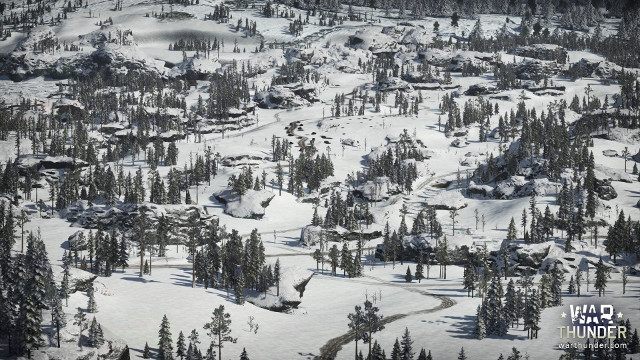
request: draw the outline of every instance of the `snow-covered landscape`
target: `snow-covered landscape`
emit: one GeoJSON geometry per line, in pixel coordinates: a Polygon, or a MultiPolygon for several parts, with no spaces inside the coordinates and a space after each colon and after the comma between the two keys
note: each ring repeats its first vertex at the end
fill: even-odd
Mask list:
{"type": "Polygon", "coordinates": [[[378,360],[503,359],[640,359],[640,174],[640,4],[632,0],[393,0],[356,1],[84,0],[0,0],[0,359],[332,359],[378,360]]]}

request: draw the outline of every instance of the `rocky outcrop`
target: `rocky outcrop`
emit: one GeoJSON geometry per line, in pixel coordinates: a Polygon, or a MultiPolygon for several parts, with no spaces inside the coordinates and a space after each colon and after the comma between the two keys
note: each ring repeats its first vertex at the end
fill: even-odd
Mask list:
{"type": "Polygon", "coordinates": [[[193,81],[198,80],[205,80],[212,74],[222,68],[222,64],[217,60],[205,57],[204,55],[200,54],[186,59],[180,63],[176,64],[169,72],[169,76],[193,81]]]}
{"type": "Polygon", "coordinates": [[[373,180],[369,180],[362,184],[356,187],[353,191],[354,196],[374,202],[382,201],[387,199],[393,195],[399,194],[401,191],[397,185],[392,183],[387,177],[378,177],[373,180]]]}
{"type": "Polygon", "coordinates": [[[610,200],[615,199],[618,195],[614,188],[611,184],[611,180],[607,179],[600,180],[596,179],[595,190],[599,198],[605,200],[610,200]]]}
{"type": "Polygon", "coordinates": [[[514,68],[515,74],[517,79],[523,80],[540,81],[544,79],[544,78],[548,78],[558,73],[560,69],[557,64],[553,63],[539,61],[530,60],[517,63],[514,68]]]}
{"type": "Polygon", "coordinates": [[[566,72],[567,75],[573,78],[590,77],[604,79],[611,79],[623,70],[621,67],[613,63],[606,61],[596,61],[585,59],[584,58],[572,64],[566,72]]]}
{"type": "Polygon", "coordinates": [[[28,155],[22,156],[17,160],[17,165],[20,171],[33,171],[54,169],[63,170],[72,170],[89,166],[86,162],[80,159],[73,159],[72,157],[62,156],[47,156],[28,155]]]}
{"type": "Polygon", "coordinates": [[[264,91],[258,92],[255,96],[255,101],[260,108],[276,109],[274,108],[286,109],[309,104],[318,101],[316,85],[296,83],[297,84],[275,85],[264,91]]]}
{"type": "Polygon", "coordinates": [[[84,50],[72,51],[36,52],[32,50],[35,43],[46,39],[54,40],[55,36],[51,30],[45,27],[34,29],[3,62],[0,68],[0,73],[7,76],[14,81],[20,81],[30,78],[41,76],[46,76],[57,79],[79,76],[90,76],[101,70],[105,70],[104,75],[122,75],[134,72],[154,73],[161,76],[164,72],[164,63],[147,57],[144,53],[139,50],[130,31],[109,26],[105,26],[100,29],[81,37],[71,45],[84,50]],[[117,32],[122,35],[116,37],[117,32]],[[115,42],[117,37],[120,42],[115,42]]]}
{"type": "Polygon", "coordinates": [[[238,194],[229,189],[227,189],[214,195],[215,199],[225,205],[225,213],[234,217],[243,218],[260,219],[264,216],[266,208],[275,195],[275,194],[267,190],[260,190],[258,191],[250,189],[241,195],[238,194]]]}
{"type": "Polygon", "coordinates": [[[567,51],[562,47],[558,45],[552,44],[535,44],[528,46],[521,46],[515,49],[513,53],[519,56],[526,57],[534,58],[542,60],[551,61],[555,61],[561,64],[566,63],[567,57],[567,51]]]}
{"type": "Polygon", "coordinates": [[[473,96],[488,95],[497,93],[498,91],[495,87],[487,84],[473,84],[463,93],[468,96],[473,96]]]}

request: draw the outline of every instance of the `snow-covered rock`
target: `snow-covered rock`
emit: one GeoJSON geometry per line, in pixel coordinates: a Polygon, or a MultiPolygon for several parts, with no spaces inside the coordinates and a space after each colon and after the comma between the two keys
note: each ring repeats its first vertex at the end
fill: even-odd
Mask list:
{"type": "Polygon", "coordinates": [[[318,226],[309,225],[302,228],[300,236],[300,243],[305,246],[312,246],[316,244],[320,243],[321,240],[327,240],[323,233],[323,227],[318,226]]]}
{"type": "Polygon", "coordinates": [[[257,191],[252,189],[247,190],[243,195],[239,195],[229,189],[226,189],[214,195],[216,199],[225,205],[225,209],[224,212],[234,217],[243,218],[260,219],[264,216],[266,208],[275,195],[275,194],[267,190],[261,190],[257,191]]]}
{"type": "Polygon", "coordinates": [[[387,177],[377,177],[376,179],[367,181],[364,184],[358,185],[354,191],[354,195],[365,199],[369,201],[373,201],[375,202],[385,200],[389,198],[392,195],[400,193],[400,190],[397,185],[392,183],[387,177]]]}
{"type": "Polygon", "coordinates": [[[50,156],[28,155],[23,155],[17,161],[17,166],[22,170],[33,169],[31,170],[54,169],[61,169],[70,170],[89,166],[86,162],[80,159],[73,159],[72,157],[64,156],[50,156]]]}
{"type": "Polygon", "coordinates": [[[484,95],[495,94],[498,90],[494,86],[487,84],[472,84],[464,93],[465,95],[470,96],[475,96],[484,95]]]}
{"type": "Polygon", "coordinates": [[[551,61],[557,61],[558,63],[565,64],[567,57],[567,51],[561,46],[553,44],[535,44],[527,46],[521,46],[515,49],[514,54],[524,57],[536,58],[537,59],[551,61]]]}
{"type": "Polygon", "coordinates": [[[558,184],[550,181],[546,178],[539,178],[528,180],[523,176],[512,176],[507,179],[499,182],[495,188],[493,194],[496,199],[508,199],[526,197],[533,195],[542,196],[549,194],[555,194],[558,184]]]}
{"type": "Polygon", "coordinates": [[[318,66],[323,72],[332,72],[339,71],[347,73],[357,73],[362,72],[361,63],[365,63],[371,59],[372,55],[369,50],[355,49],[339,44],[331,44],[328,46],[315,48],[312,53],[308,61],[309,64],[318,66]]]}
{"type": "Polygon", "coordinates": [[[615,189],[611,184],[611,180],[607,179],[596,179],[595,190],[598,195],[598,197],[604,200],[610,200],[615,199],[618,195],[615,189]]]}
{"type": "Polygon", "coordinates": [[[494,188],[488,185],[479,185],[474,183],[476,182],[471,181],[467,189],[470,197],[483,199],[484,198],[491,198],[493,194],[494,188]]]}
{"type": "Polygon", "coordinates": [[[451,142],[451,146],[459,148],[461,148],[465,147],[469,145],[469,142],[464,139],[460,138],[456,138],[451,142]]]}
{"type": "Polygon", "coordinates": [[[466,207],[468,204],[464,196],[459,191],[453,190],[451,191],[438,191],[435,195],[431,197],[426,200],[426,204],[430,206],[434,206],[438,210],[458,210],[466,207]]]}
{"type": "Polygon", "coordinates": [[[250,151],[246,152],[234,154],[230,154],[222,158],[221,162],[223,166],[229,167],[252,166],[262,164],[272,159],[270,156],[259,151],[250,151]]]}
{"type": "Polygon", "coordinates": [[[113,26],[105,26],[86,35],[82,35],[72,44],[81,50],[75,51],[64,51],[59,49],[54,52],[33,52],[33,45],[44,40],[54,41],[56,37],[48,27],[43,26],[32,30],[29,34],[5,60],[0,72],[17,81],[39,76],[49,76],[55,78],[66,78],[74,76],[88,76],[101,69],[109,70],[105,74],[113,75],[118,74],[125,75],[131,72],[138,72],[153,73],[159,75],[165,73],[164,62],[149,57],[138,48],[130,31],[113,26]]]}
{"type": "Polygon", "coordinates": [[[614,77],[622,71],[622,67],[608,61],[596,61],[583,58],[582,59],[572,64],[566,72],[570,76],[574,78],[587,77],[606,79],[610,79],[614,77]]]}
{"type": "Polygon", "coordinates": [[[560,69],[558,65],[555,63],[538,60],[526,60],[516,64],[514,68],[515,75],[517,79],[524,80],[539,81],[545,78],[548,78],[558,73],[560,69]]]}
{"type": "Polygon", "coordinates": [[[267,90],[259,92],[255,95],[255,100],[258,106],[262,108],[267,108],[271,109],[276,108],[286,109],[306,105],[317,101],[317,89],[315,85],[305,83],[305,84],[274,85],[267,90]]]}
{"type": "Polygon", "coordinates": [[[177,64],[170,70],[168,75],[171,77],[178,77],[190,80],[205,80],[210,75],[216,72],[222,68],[222,64],[218,60],[205,57],[205,55],[202,54],[198,55],[194,55],[177,64]]]}
{"type": "Polygon", "coordinates": [[[395,40],[390,36],[375,28],[367,28],[358,30],[354,35],[349,36],[347,44],[350,48],[357,49],[367,50],[375,52],[386,51],[393,51],[394,53],[400,50],[395,40]]]}

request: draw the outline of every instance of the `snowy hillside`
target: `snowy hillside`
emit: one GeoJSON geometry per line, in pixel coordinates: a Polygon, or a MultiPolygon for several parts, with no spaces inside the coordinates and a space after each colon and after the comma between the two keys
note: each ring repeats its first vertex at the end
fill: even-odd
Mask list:
{"type": "Polygon", "coordinates": [[[0,359],[353,359],[360,360],[495,359],[640,359],[640,264],[640,6],[634,1],[531,0],[307,1],[127,0],[31,0],[0,3],[0,359]]]}

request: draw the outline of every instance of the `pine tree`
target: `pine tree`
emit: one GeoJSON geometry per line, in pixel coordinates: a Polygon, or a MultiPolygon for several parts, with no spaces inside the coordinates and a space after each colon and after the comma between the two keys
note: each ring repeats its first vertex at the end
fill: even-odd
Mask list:
{"type": "Polygon", "coordinates": [[[410,333],[407,327],[405,327],[405,331],[402,337],[401,342],[402,349],[401,352],[401,360],[413,360],[414,356],[413,347],[413,341],[411,337],[410,333]]]}
{"type": "Polygon", "coordinates": [[[186,348],[185,339],[184,335],[182,331],[180,331],[179,334],[176,344],[176,355],[182,359],[183,359],[186,354],[186,348]]]}
{"type": "Polygon", "coordinates": [[[535,289],[533,289],[530,294],[528,300],[525,305],[524,318],[524,327],[527,331],[528,337],[530,339],[537,338],[537,333],[539,329],[540,313],[540,305],[538,295],[535,289]]]}
{"type": "Polygon", "coordinates": [[[505,302],[503,312],[504,317],[507,322],[511,325],[518,320],[518,309],[520,306],[518,300],[514,282],[510,280],[507,285],[505,293],[505,302]]]}
{"type": "Polygon", "coordinates": [[[199,335],[196,329],[192,329],[189,336],[189,344],[192,345],[196,346],[200,343],[199,336],[199,335]]]}
{"type": "Polygon", "coordinates": [[[391,357],[391,360],[402,360],[402,350],[400,346],[400,343],[397,337],[396,340],[393,346],[391,357]]]}
{"type": "Polygon", "coordinates": [[[129,255],[127,249],[126,240],[124,235],[123,235],[119,244],[118,252],[117,265],[117,266],[122,268],[122,272],[124,272],[124,269],[128,267],[128,261],[129,255]]]}
{"type": "Polygon", "coordinates": [[[604,295],[607,281],[610,277],[610,270],[603,262],[601,258],[596,266],[596,272],[595,287],[598,291],[598,296],[600,297],[604,295]]]}
{"type": "Polygon", "coordinates": [[[460,351],[457,358],[459,360],[466,360],[467,358],[463,347],[461,347],[460,351]]]}
{"type": "Polygon", "coordinates": [[[336,276],[336,270],[339,264],[339,251],[337,245],[334,244],[329,251],[329,254],[328,254],[330,261],[332,272],[331,270],[332,275],[336,276]]]}
{"type": "Polygon", "coordinates": [[[169,321],[165,313],[163,316],[158,334],[159,335],[158,346],[158,358],[168,360],[173,359],[172,353],[173,348],[169,321]]]}
{"type": "Polygon", "coordinates": [[[83,332],[86,327],[86,316],[82,309],[78,306],[77,312],[74,316],[74,325],[77,325],[79,330],[79,334],[78,343],[79,346],[82,350],[82,336],[83,332]]]}
{"type": "Polygon", "coordinates": [[[240,356],[240,360],[250,360],[247,353],[246,348],[243,348],[243,350],[240,356]]]}
{"type": "Polygon", "coordinates": [[[150,349],[148,344],[146,341],[142,357],[145,359],[149,359],[151,357],[150,353],[150,349]]]}
{"type": "Polygon", "coordinates": [[[69,277],[70,279],[69,263],[64,264],[66,263],[63,262],[63,277],[61,281],[60,288],[60,296],[65,299],[65,305],[68,306],[68,300],[70,293],[71,289],[70,291],[69,277]]]}
{"type": "Polygon", "coordinates": [[[421,281],[424,277],[423,270],[423,266],[422,253],[421,253],[418,258],[418,262],[416,266],[415,276],[415,280],[416,278],[420,284],[421,282],[421,281]]]}
{"type": "Polygon", "coordinates": [[[320,262],[324,259],[322,252],[321,253],[320,249],[315,249],[314,253],[312,255],[313,258],[316,262],[316,271],[319,271],[319,266],[320,262]]]}
{"type": "Polygon", "coordinates": [[[351,274],[352,272],[352,259],[350,251],[349,250],[346,241],[343,245],[341,253],[340,267],[343,269],[343,275],[344,277],[347,273],[351,274]]]}
{"type": "Polygon", "coordinates": [[[481,305],[477,306],[476,318],[475,333],[475,337],[480,340],[484,339],[486,336],[487,330],[486,332],[486,327],[484,317],[484,312],[481,305]]]}
{"type": "Polygon", "coordinates": [[[381,347],[377,341],[375,341],[372,347],[371,353],[368,359],[369,360],[386,360],[383,354],[383,351],[381,347]]]}
{"type": "Polygon", "coordinates": [[[413,277],[409,266],[408,265],[405,276],[405,281],[409,283],[411,283],[413,281],[413,277]]]}
{"type": "Polygon", "coordinates": [[[221,305],[213,311],[212,317],[210,322],[204,325],[204,329],[209,330],[208,334],[212,339],[212,346],[218,347],[218,359],[222,359],[221,350],[223,347],[224,342],[230,342],[235,343],[238,339],[231,337],[231,316],[229,313],[225,312],[224,305],[221,305]]]}
{"type": "Polygon", "coordinates": [[[562,286],[564,279],[564,273],[557,265],[552,268],[551,274],[551,279],[552,301],[552,306],[558,306],[562,305],[562,286]]]}
{"type": "Polygon", "coordinates": [[[355,355],[357,358],[358,352],[358,341],[365,338],[365,327],[364,329],[366,315],[363,311],[361,306],[355,305],[353,313],[348,314],[348,319],[349,321],[348,326],[354,334],[355,346],[355,355]]]}
{"type": "Polygon", "coordinates": [[[383,329],[382,320],[383,316],[380,314],[378,314],[379,308],[374,306],[369,300],[366,300],[364,304],[363,321],[363,328],[364,333],[363,340],[364,342],[369,344],[368,354],[368,358],[371,359],[372,355],[372,338],[373,334],[383,329]]]}
{"type": "Polygon", "coordinates": [[[636,329],[635,328],[634,332],[629,341],[628,349],[630,354],[637,354],[640,350],[640,340],[638,334],[638,330],[636,329]]]}
{"type": "Polygon", "coordinates": [[[576,290],[575,289],[575,283],[573,275],[570,277],[568,288],[568,293],[570,294],[574,294],[576,290]]]}
{"type": "Polygon", "coordinates": [[[505,335],[503,333],[504,322],[502,305],[502,294],[503,292],[500,278],[495,271],[485,298],[485,304],[483,308],[486,318],[485,320],[487,325],[487,334],[505,335]]]}
{"type": "Polygon", "coordinates": [[[512,353],[508,356],[507,360],[522,360],[523,358],[519,350],[516,349],[518,348],[513,347],[512,349],[512,353]]]}
{"type": "MultiPolygon", "coordinates": [[[[60,328],[66,327],[66,315],[63,310],[61,300],[59,296],[54,296],[51,306],[52,324],[56,329],[57,348],[60,348],[60,328]]],[[[1,286],[0,291],[2,291],[1,286]]],[[[1,306],[0,310],[2,310],[1,306]]]]}
{"type": "Polygon", "coordinates": [[[427,354],[424,348],[422,348],[417,359],[418,360],[427,360],[427,354]]]}
{"type": "Polygon", "coordinates": [[[89,327],[88,334],[88,342],[89,346],[93,347],[98,348],[104,343],[104,339],[102,330],[100,325],[97,321],[95,317],[93,317],[92,321],[89,327]]]}
{"type": "Polygon", "coordinates": [[[463,272],[463,286],[467,291],[467,296],[474,297],[475,284],[477,280],[476,277],[476,273],[472,263],[472,259],[468,259],[463,272]]]}
{"type": "Polygon", "coordinates": [[[512,217],[509,224],[507,232],[507,240],[510,241],[515,241],[517,238],[517,232],[515,222],[513,217],[512,217]]]}
{"type": "Polygon", "coordinates": [[[276,283],[276,288],[277,294],[275,295],[279,296],[280,280],[281,275],[280,274],[280,264],[279,259],[278,257],[274,266],[274,270],[273,274],[274,278],[274,282],[276,283]]]}
{"type": "Polygon", "coordinates": [[[87,306],[87,312],[92,313],[96,313],[97,311],[97,305],[95,299],[95,294],[94,285],[92,281],[89,285],[87,292],[88,299],[87,306]]]}

